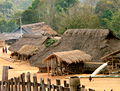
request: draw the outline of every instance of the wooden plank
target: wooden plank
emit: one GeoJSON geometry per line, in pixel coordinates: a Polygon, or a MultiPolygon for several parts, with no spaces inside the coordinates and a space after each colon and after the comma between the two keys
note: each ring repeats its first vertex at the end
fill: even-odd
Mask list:
{"type": "Polygon", "coordinates": [[[47,89],[48,87],[47,91],[51,91],[51,79],[48,78],[47,81],[47,89]]]}
{"type": "Polygon", "coordinates": [[[80,82],[79,77],[75,76],[74,77],[70,77],[70,91],[80,91],[80,82]]]}
{"type": "Polygon", "coordinates": [[[0,91],[1,91],[1,81],[0,83],[0,91]]]}
{"type": "Polygon", "coordinates": [[[120,50],[116,50],[118,51],[115,51],[102,57],[99,59],[103,60],[110,56],[116,55],[116,54],[120,53],[120,50]]]}
{"type": "Polygon", "coordinates": [[[21,81],[22,87],[22,91],[26,91],[25,84],[25,73],[21,74],[21,81]]]}
{"type": "Polygon", "coordinates": [[[38,90],[37,77],[35,73],[33,76],[33,91],[38,91],[38,90]]]}
{"type": "Polygon", "coordinates": [[[57,86],[57,91],[60,91],[59,85],[60,87],[61,83],[59,79],[56,79],[56,84],[58,87],[57,86]]]}
{"type": "Polygon", "coordinates": [[[44,79],[41,78],[40,80],[41,88],[40,86],[40,91],[46,91],[45,88],[44,79]]]}
{"type": "Polygon", "coordinates": [[[20,82],[20,77],[18,77],[18,91],[21,91],[20,82]]]}
{"type": "Polygon", "coordinates": [[[27,91],[31,91],[31,83],[30,76],[30,72],[28,72],[26,76],[27,80],[27,91]]]}
{"type": "Polygon", "coordinates": [[[5,82],[1,81],[1,91],[5,91],[5,88],[3,83],[5,82]]]}
{"type": "Polygon", "coordinates": [[[13,78],[11,78],[10,82],[11,86],[10,91],[13,91],[13,78]]]}
{"type": "Polygon", "coordinates": [[[64,91],[70,91],[69,84],[68,85],[66,80],[64,80],[64,91]]]}
{"type": "Polygon", "coordinates": [[[55,87],[52,83],[52,91],[55,91],[55,87]]]}
{"type": "Polygon", "coordinates": [[[8,72],[9,66],[3,66],[2,75],[2,81],[7,81],[8,79],[8,72]]]}
{"type": "Polygon", "coordinates": [[[19,80],[15,77],[14,78],[15,85],[14,86],[14,91],[17,91],[17,80],[19,80]]]}

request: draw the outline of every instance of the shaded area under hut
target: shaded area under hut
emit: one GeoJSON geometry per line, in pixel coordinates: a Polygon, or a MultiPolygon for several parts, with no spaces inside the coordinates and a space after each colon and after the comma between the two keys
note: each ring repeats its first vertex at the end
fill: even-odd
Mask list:
{"type": "Polygon", "coordinates": [[[83,73],[84,69],[84,62],[87,61],[91,61],[92,59],[92,57],[84,52],[79,50],[74,50],[70,51],[56,52],[54,52],[54,53],[50,55],[42,61],[45,61],[43,62],[47,64],[48,74],[51,68],[51,74],[54,75],[61,75],[72,74],[83,73]]]}

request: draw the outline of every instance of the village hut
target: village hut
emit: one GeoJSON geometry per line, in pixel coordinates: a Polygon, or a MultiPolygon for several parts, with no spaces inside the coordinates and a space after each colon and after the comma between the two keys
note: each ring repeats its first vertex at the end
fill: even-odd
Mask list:
{"type": "Polygon", "coordinates": [[[102,57],[101,58],[102,61],[104,62],[108,62],[107,68],[109,72],[109,74],[114,73],[120,73],[120,49],[118,50],[117,50],[106,55],[102,57]]]}
{"type": "Polygon", "coordinates": [[[3,47],[5,46],[5,44],[11,45],[11,44],[16,42],[21,36],[21,34],[15,33],[1,33],[0,36],[0,41],[3,47]]]}
{"type": "Polygon", "coordinates": [[[87,61],[91,61],[92,57],[84,52],[79,50],[74,50],[70,51],[56,52],[54,52],[54,53],[50,55],[42,61],[44,61],[44,63],[47,63],[48,72],[49,72],[49,68],[50,66],[51,70],[52,75],[58,75],[69,74],[82,73],[84,70],[84,62],[87,61]]]}
{"type": "Polygon", "coordinates": [[[39,46],[41,49],[46,47],[44,45],[43,43],[50,37],[40,35],[26,34],[24,34],[22,38],[21,38],[15,43],[10,46],[9,49],[11,52],[16,52],[20,50],[20,48],[21,48],[25,45],[34,45],[32,46],[36,45],[34,46],[39,46]]]}
{"type": "Polygon", "coordinates": [[[112,32],[110,30],[106,29],[70,29],[68,30],[64,33],[62,37],[58,42],[53,45],[49,47],[44,49],[45,50],[41,50],[35,55],[30,58],[30,61],[33,66],[38,66],[36,67],[42,68],[41,65],[43,66],[42,60],[46,58],[46,57],[50,55],[54,52],[70,51],[73,50],[80,50],[86,52],[86,53],[91,55],[93,59],[92,61],[95,62],[101,62],[100,58],[107,54],[108,54],[115,50],[120,49],[120,46],[116,46],[116,45],[120,45],[120,40],[114,36],[112,32]]]}
{"type": "Polygon", "coordinates": [[[24,34],[28,34],[41,35],[49,35],[53,36],[58,35],[56,31],[54,30],[48,25],[44,22],[37,22],[39,23],[29,24],[23,25],[14,31],[13,32],[21,33],[22,32],[24,34]]]}
{"type": "Polygon", "coordinates": [[[20,50],[17,51],[17,56],[18,54],[17,58],[18,57],[17,59],[23,60],[27,60],[33,55],[35,55],[39,48],[37,47],[39,46],[29,45],[25,45],[21,47],[20,50]]]}

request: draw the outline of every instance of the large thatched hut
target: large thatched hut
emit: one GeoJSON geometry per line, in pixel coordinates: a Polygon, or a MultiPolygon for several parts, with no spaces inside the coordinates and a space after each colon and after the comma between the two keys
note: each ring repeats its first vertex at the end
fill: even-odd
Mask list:
{"type": "Polygon", "coordinates": [[[87,61],[91,61],[92,57],[84,52],[79,50],[73,50],[71,51],[55,52],[47,57],[43,60],[45,64],[46,62],[47,64],[48,71],[49,73],[49,68],[50,66],[51,70],[52,75],[58,75],[69,74],[82,73],[84,70],[84,62],[87,61]]]}
{"type": "Polygon", "coordinates": [[[84,51],[88,54],[90,54],[93,58],[93,60],[91,61],[99,62],[101,61],[100,58],[105,55],[115,50],[120,49],[120,46],[116,46],[116,45],[120,45],[120,40],[115,37],[108,29],[70,29],[66,31],[63,35],[60,41],[59,41],[55,44],[52,46],[48,48],[43,49],[45,50],[40,50],[37,54],[30,59],[31,62],[33,66],[41,67],[41,64],[43,67],[42,60],[45,58],[49,55],[53,53],[54,52],[68,51],[75,50],[80,50],[84,51]]]}
{"type": "Polygon", "coordinates": [[[41,49],[46,47],[44,45],[43,43],[50,37],[40,35],[26,34],[24,34],[22,38],[20,38],[17,42],[10,46],[9,50],[13,52],[18,52],[16,51],[21,50],[19,49],[25,45],[32,45],[41,47],[41,49]]]}
{"type": "Polygon", "coordinates": [[[39,22],[37,23],[29,24],[23,25],[14,31],[12,32],[21,33],[22,32],[24,34],[29,34],[42,35],[57,35],[57,32],[51,28],[51,27],[44,22],[39,22]]]}

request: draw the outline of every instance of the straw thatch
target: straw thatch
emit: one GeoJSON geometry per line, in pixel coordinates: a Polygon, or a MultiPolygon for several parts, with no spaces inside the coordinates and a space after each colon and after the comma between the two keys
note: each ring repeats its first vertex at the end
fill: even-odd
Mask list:
{"type": "Polygon", "coordinates": [[[58,52],[56,52],[44,59],[44,61],[51,61],[51,59],[55,57],[55,56],[59,58],[60,59],[56,61],[62,62],[63,61],[69,64],[74,63],[78,63],[82,61],[89,61],[93,58],[91,56],[82,51],[78,50],[74,50],[70,51],[58,52]]]}
{"type": "Polygon", "coordinates": [[[2,41],[13,39],[19,39],[21,36],[21,34],[17,33],[1,33],[0,36],[0,40],[4,40],[2,41]]]}
{"type": "Polygon", "coordinates": [[[25,45],[23,46],[22,46],[18,52],[19,54],[28,55],[32,55],[36,53],[37,50],[38,52],[38,47],[33,45],[25,45]]]}
{"type": "Polygon", "coordinates": [[[88,54],[90,54],[93,58],[92,62],[93,61],[102,61],[98,59],[102,58],[101,57],[109,53],[114,50],[120,49],[120,46],[116,46],[116,45],[120,45],[120,40],[114,37],[114,36],[109,30],[105,29],[70,29],[66,31],[63,35],[63,36],[60,41],[57,42],[57,43],[50,47],[43,50],[40,50],[37,55],[33,56],[30,60],[33,66],[37,66],[39,67],[43,66],[41,61],[42,60],[47,57],[47,56],[52,54],[54,52],[68,51],[75,50],[80,50],[84,51],[88,54]]]}
{"type": "Polygon", "coordinates": [[[17,41],[17,42],[10,46],[9,50],[15,52],[13,51],[17,52],[22,46],[27,45],[39,46],[39,48],[42,48],[40,49],[45,48],[44,44],[43,44],[47,39],[49,37],[45,36],[38,35],[28,34],[24,34],[22,38],[17,41]]]}
{"type": "MultiPolygon", "coordinates": [[[[30,24],[24,25],[21,26],[23,34],[26,34],[31,33],[37,35],[57,35],[57,32],[55,31],[48,25],[43,22],[39,22],[39,23],[30,24]]],[[[14,31],[15,32],[21,33],[19,32],[21,32],[20,28],[14,31]]]]}

